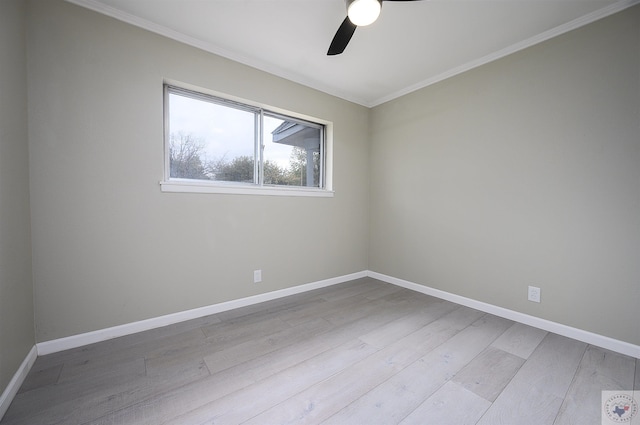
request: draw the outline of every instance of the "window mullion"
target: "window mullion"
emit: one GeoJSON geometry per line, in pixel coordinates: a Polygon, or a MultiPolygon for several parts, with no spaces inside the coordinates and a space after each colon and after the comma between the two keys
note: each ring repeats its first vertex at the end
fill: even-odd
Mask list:
{"type": "Polygon", "coordinates": [[[263,136],[264,114],[261,108],[256,114],[256,122],[255,145],[255,169],[256,177],[255,182],[260,186],[264,186],[264,176],[263,153],[264,147],[263,140],[263,136]]]}

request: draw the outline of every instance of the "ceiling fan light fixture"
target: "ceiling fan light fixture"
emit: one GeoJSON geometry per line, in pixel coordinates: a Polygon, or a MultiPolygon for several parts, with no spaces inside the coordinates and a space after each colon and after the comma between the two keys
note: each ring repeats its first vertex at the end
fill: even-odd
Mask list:
{"type": "Polygon", "coordinates": [[[377,19],[381,10],[381,2],[378,0],[347,0],[347,12],[349,19],[354,25],[361,26],[371,25],[377,19]]]}

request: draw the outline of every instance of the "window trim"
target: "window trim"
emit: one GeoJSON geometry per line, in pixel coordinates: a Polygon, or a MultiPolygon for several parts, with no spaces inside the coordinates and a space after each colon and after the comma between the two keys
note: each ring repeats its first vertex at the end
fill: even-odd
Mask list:
{"type": "Polygon", "coordinates": [[[225,194],[258,195],[275,196],[312,197],[333,197],[335,192],[324,189],[300,187],[247,185],[247,184],[229,182],[224,184],[220,183],[209,183],[204,181],[183,179],[185,180],[173,179],[170,181],[163,181],[160,183],[162,192],[171,192],[225,194]]]}
{"type": "Polygon", "coordinates": [[[246,100],[233,96],[181,83],[166,80],[163,84],[163,127],[164,173],[163,179],[160,183],[161,191],[175,193],[205,193],[280,196],[315,197],[334,197],[332,177],[333,123],[329,121],[246,100]],[[170,178],[169,135],[169,91],[174,93],[183,94],[198,99],[255,113],[260,125],[256,127],[256,135],[258,142],[256,146],[256,160],[257,181],[253,184],[237,182],[198,180],[174,178],[170,178]],[[264,184],[263,179],[264,143],[261,129],[263,120],[265,115],[299,121],[306,125],[316,126],[321,130],[324,143],[321,143],[320,151],[322,167],[320,173],[320,180],[322,187],[271,185],[264,184]]]}

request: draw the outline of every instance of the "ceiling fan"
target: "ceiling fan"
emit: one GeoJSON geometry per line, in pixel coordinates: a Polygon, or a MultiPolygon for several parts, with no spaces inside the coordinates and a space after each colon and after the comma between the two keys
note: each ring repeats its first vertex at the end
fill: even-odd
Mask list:
{"type": "Polygon", "coordinates": [[[341,54],[345,49],[358,26],[365,26],[374,22],[378,17],[380,13],[383,1],[421,1],[419,0],[346,0],[347,10],[347,16],[338,29],[330,45],[327,55],[331,56],[341,54]]]}

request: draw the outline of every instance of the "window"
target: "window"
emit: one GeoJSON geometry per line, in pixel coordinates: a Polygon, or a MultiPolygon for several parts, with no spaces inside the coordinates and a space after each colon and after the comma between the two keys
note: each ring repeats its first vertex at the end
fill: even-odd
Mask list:
{"type": "Polygon", "coordinates": [[[162,191],[175,191],[306,195],[327,196],[326,159],[326,125],[308,120],[200,92],[165,84],[165,179],[162,183],[162,191]]]}

